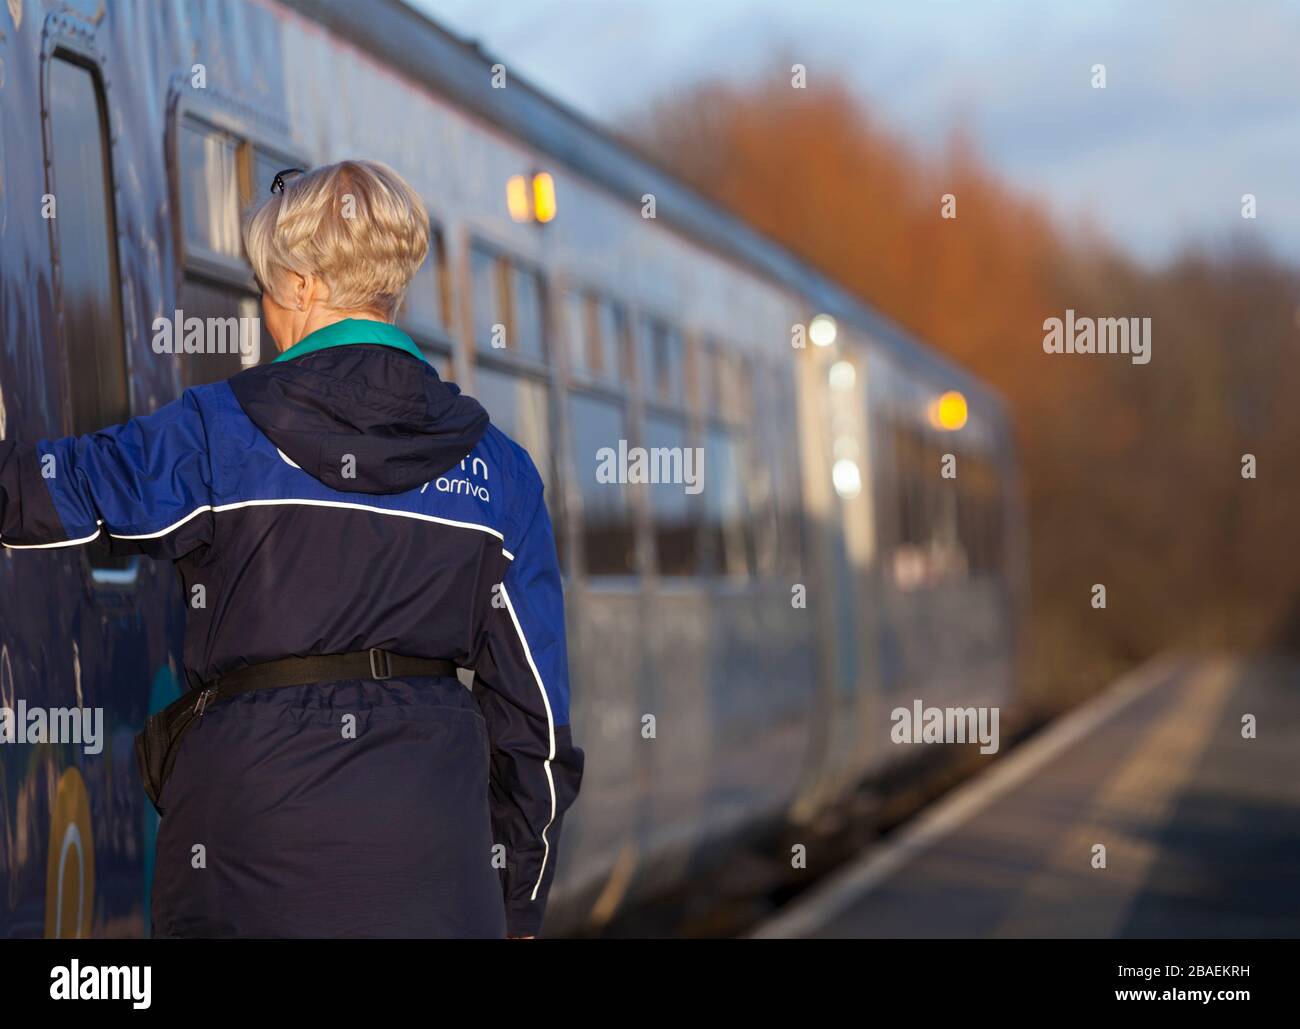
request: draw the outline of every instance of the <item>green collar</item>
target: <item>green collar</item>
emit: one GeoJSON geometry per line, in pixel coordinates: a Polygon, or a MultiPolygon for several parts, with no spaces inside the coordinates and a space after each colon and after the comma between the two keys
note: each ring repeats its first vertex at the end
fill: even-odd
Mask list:
{"type": "Polygon", "coordinates": [[[340,346],[358,344],[380,344],[402,350],[423,361],[427,360],[416,344],[406,333],[389,323],[374,320],[348,318],[314,331],[274,358],[275,362],[291,360],[325,349],[340,346]]]}

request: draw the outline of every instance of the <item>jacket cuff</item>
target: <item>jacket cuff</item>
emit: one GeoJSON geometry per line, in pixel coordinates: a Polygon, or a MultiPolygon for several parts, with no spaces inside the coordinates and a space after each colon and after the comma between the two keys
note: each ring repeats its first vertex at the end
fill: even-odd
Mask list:
{"type": "Polygon", "coordinates": [[[539,936],[544,913],[541,905],[534,902],[524,902],[513,905],[507,905],[506,912],[506,930],[508,936],[539,936]]]}

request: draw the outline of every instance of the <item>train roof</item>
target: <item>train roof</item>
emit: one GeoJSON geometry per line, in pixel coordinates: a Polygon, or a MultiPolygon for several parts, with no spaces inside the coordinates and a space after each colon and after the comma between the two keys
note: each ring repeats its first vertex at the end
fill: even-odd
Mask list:
{"type": "Polygon", "coordinates": [[[361,5],[353,0],[282,0],[286,5],[375,54],[397,70],[618,195],[638,199],[646,192],[656,195],[658,216],[677,231],[808,298],[815,311],[825,312],[871,338],[906,365],[960,385],[1000,410],[1004,407],[995,393],[961,366],[917,342],[909,334],[777,242],[704,197],[588,119],[511,72],[510,89],[483,89],[495,61],[474,42],[460,38],[401,0],[375,0],[361,5]]]}

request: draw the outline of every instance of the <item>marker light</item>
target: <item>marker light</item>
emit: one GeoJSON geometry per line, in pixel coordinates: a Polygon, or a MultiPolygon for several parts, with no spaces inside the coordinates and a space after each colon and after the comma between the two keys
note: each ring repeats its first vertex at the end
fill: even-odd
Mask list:
{"type": "Polygon", "coordinates": [[[836,321],[830,316],[825,314],[819,314],[813,318],[809,326],[809,335],[814,345],[822,347],[829,346],[835,342],[838,333],[836,321]]]}
{"type": "Polygon", "coordinates": [[[555,218],[557,211],[557,204],[554,179],[552,175],[545,172],[534,174],[533,181],[533,208],[535,220],[541,223],[548,223],[555,218]]]}
{"type": "Polygon", "coordinates": [[[526,177],[519,175],[514,175],[509,178],[506,185],[506,194],[508,210],[512,219],[517,222],[526,222],[530,220],[531,214],[526,177]]]}
{"type": "Polygon", "coordinates": [[[929,405],[928,412],[929,420],[934,427],[947,431],[955,431],[964,427],[968,419],[968,409],[967,402],[963,394],[957,391],[947,391],[929,405]]]}

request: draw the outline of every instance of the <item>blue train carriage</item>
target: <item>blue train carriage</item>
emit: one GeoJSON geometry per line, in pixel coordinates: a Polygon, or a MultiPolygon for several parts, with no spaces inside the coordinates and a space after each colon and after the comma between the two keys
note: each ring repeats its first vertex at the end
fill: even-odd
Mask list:
{"type": "MultiPolygon", "coordinates": [[[[5,326],[0,371],[0,436],[31,439],[93,429],[157,407],[191,384],[220,379],[268,356],[255,329],[255,288],[239,248],[238,210],[281,169],[365,155],[397,166],[424,195],[434,221],[429,260],[414,282],[400,319],[443,373],[483,400],[499,424],[537,456],[557,532],[568,599],[576,733],[588,755],[589,776],[567,825],[547,929],[554,934],[599,925],[745,853],[771,857],[782,829],[833,826],[862,782],[897,758],[882,730],[893,697],[1005,698],[1010,688],[1016,584],[1012,449],[999,401],[797,260],[521,81],[493,89],[496,62],[399,3],[66,4],[53,13],[30,0],[12,4],[0,47],[0,284],[5,326]],[[636,450],[704,458],[703,478],[656,484],[600,481],[599,465],[636,450]],[[228,327],[219,353],[184,353],[189,325],[228,327]],[[955,490],[927,472],[937,447],[960,454],[955,490]],[[792,345],[818,311],[835,319],[835,340],[792,345]],[[967,422],[947,427],[934,406],[946,392],[961,395],[967,422]]],[[[0,685],[5,706],[102,709],[101,747],[43,743],[0,748],[0,923],[6,935],[144,934],[154,819],[137,781],[130,741],[147,714],[178,694],[183,601],[171,569],[80,547],[2,558],[0,685]]]]}

